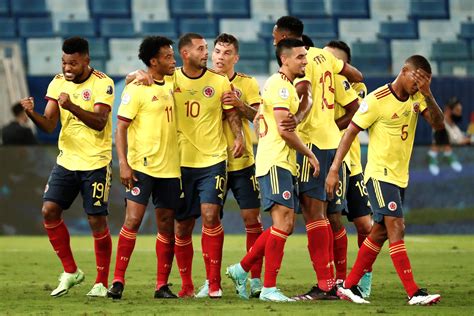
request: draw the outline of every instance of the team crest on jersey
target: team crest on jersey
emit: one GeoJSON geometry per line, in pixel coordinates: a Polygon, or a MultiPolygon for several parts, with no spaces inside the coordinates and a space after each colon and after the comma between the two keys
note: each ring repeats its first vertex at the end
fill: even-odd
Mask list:
{"type": "Polygon", "coordinates": [[[397,203],[393,201],[392,201],[388,203],[388,209],[391,211],[396,211],[398,206],[397,207],[397,203]]]}
{"type": "Polygon", "coordinates": [[[362,113],[366,113],[368,110],[368,106],[367,102],[363,101],[362,102],[359,107],[359,111],[362,113]]]}
{"type": "Polygon", "coordinates": [[[82,97],[84,101],[88,101],[91,100],[91,91],[90,89],[86,89],[82,91],[82,97]]]}
{"type": "Polygon", "coordinates": [[[289,95],[289,92],[287,88],[281,88],[279,91],[279,96],[283,99],[285,100],[288,99],[289,95]]]}
{"type": "Polygon", "coordinates": [[[419,102],[415,102],[414,104],[413,102],[413,109],[414,113],[419,113],[419,102]]]}
{"type": "Polygon", "coordinates": [[[363,99],[364,97],[365,99],[365,91],[364,90],[360,90],[358,93],[358,96],[363,99]]]}
{"type": "Polygon", "coordinates": [[[236,94],[239,99],[241,99],[242,93],[243,92],[239,89],[235,89],[236,94]]]}
{"type": "Polygon", "coordinates": [[[343,83],[344,88],[346,91],[350,89],[350,85],[348,81],[346,80],[344,80],[343,83]]]}
{"type": "Polygon", "coordinates": [[[129,94],[125,93],[125,95],[124,93],[121,100],[121,104],[125,105],[129,104],[129,103],[131,100],[131,96],[129,94]]]}
{"type": "Polygon", "coordinates": [[[291,198],[291,192],[290,192],[287,190],[283,192],[282,195],[283,199],[288,200],[291,198]]]}
{"type": "Polygon", "coordinates": [[[213,96],[215,92],[214,88],[210,87],[211,86],[206,86],[203,90],[203,92],[202,90],[204,96],[209,98],[213,96]]]}
{"type": "Polygon", "coordinates": [[[140,193],[140,189],[137,187],[133,187],[131,190],[131,194],[134,196],[138,196],[140,193]]]}

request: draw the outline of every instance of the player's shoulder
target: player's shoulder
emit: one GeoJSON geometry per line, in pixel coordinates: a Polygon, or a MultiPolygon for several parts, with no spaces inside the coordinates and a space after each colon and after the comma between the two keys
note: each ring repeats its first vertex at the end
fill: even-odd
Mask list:
{"type": "Polygon", "coordinates": [[[343,75],[339,74],[335,74],[335,78],[336,82],[342,86],[343,86],[344,90],[348,91],[351,87],[351,86],[347,78],[343,75]]]}
{"type": "Polygon", "coordinates": [[[352,88],[357,92],[358,96],[362,99],[367,95],[367,89],[366,85],[362,82],[358,82],[356,83],[352,83],[352,88]]]}
{"type": "Polygon", "coordinates": [[[375,98],[377,100],[381,100],[385,99],[390,95],[392,94],[390,86],[387,84],[385,85],[384,85],[371,92],[368,96],[375,98]]]}
{"type": "Polygon", "coordinates": [[[236,72],[236,77],[238,78],[250,80],[254,78],[254,77],[251,76],[247,74],[239,72],[236,72]]]}
{"type": "Polygon", "coordinates": [[[110,77],[108,77],[105,73],[95,69],[93,69],[92,72],[92,76],[93,76],[98,79],[110,79],[110,77]]]}
{"type": "Polygon", "coordinates": [[[210,75],[215,75],[219,76],[223,78],[227,78],[225,74],[218,73],[218,72],[210,68],[207,68],[207,72],[208,71],[210,75]]]}
{"type": "Polygon", "coordinates": [[[56,74],[51,81],[51,84],[59,84],[65,81],[65,78],[63,74],[61,73],[57,74],[56,74]]]}

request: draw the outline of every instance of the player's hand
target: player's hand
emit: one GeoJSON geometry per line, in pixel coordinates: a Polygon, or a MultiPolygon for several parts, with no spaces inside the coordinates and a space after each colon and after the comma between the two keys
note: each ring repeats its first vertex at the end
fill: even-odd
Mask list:
{"type": "Polygon", "coordinates": [[[314,177],[318,177],[320,172],[320,165],[318,160],[314,154],[312,154],[309,158],[308,156],[308,161],[313,168],[314,169],[313,176],[314,177]]]}
{"type": "Polygon", "coordinates": [[[292,132],[296,130],[297,124],[298,124],[297,119],[292,113],[288,112],[288,116],[284,120],[280,121],[279,125],[283,128],[284,131],[287,131],[292,132]]]}
{"type": "Polygon", "coordinates": [[[221,102],[226,105],[231,105],[237,108],[240,108],[244,106],[244,104],[240,98],[239,98],[235,89],[233,85],[231,83],[231,91],[228,91],[224,92],[221,98],[221,102]]]}
{"type": "Polygon", "coordinates": [[[136,80],[141,83],[147,86],[149,86],[153,84],[154,82],[152,75],[140,69],[136,73],[136,80]]]}
{"type": "Polygon", "coordinates": [[[34,111],[34,98],[32,97],[28,97],[20,100],[20,102],[23,108],[27,114],[33,113],[34,111]]]}
{"type": "Polygon", "coordinates": [[[120,178],[121,182],[127,189],[131,190],[134,186],[134,182],[137,182],[138,180],[135,175],[133,170],[128,164],[121,164],[120,167],[120,178]]]}
{"type": "Polygon", "coordinates": [[[335,194],[335,193],[339,188],[338,189],[339,183],[339,175],[337,170],[333,170],[331,167],[330,169],[327,176],[325,185],[327,194],[330,201],[334,198],[335,194]]]}
{"type": "Polygon", "coordinates": [[[73,104],[70,99],[70,98],[69,94],[65,93],[66,92],[61,92],[61,93],[58,98],[58,104],[63,108],[67,110],[69,110],[73,104]]]}
{"type": "Polygon", "coordinates": [[[238,158],[242,156],[245,150],[245,142],[243,136],[238,136],[240,137],[236,137],[234,141],[234,145],[232,149],[232,154],[234,158],[238,158]]]}
{"type": "Polygon", "coordinates": [[[418,89],[422,95],[426,96],[431,95],[430,85],[431,83],[431,78],[432,76],[422,69],[421,70],[420,68],[415,71],[412,72],[412,75],[417,85],[418,89]]]}

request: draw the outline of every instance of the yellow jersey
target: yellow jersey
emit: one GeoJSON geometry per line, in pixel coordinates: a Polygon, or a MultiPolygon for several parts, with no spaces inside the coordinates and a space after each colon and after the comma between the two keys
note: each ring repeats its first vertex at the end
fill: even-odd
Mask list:
{"type": "Polygon", "coordinates": [[[334,75],[341,72],[344,66],[344,62],[336,58],[331,52],[319,48],[309,47],[307,55],[308,64],[306,67],[304,78],[295,79],[295,84],[304,81],[308,81],[311,85],[311,89],[313,104],[310,112],[305,119],[298,125],[298,132],[303,142],[307,144],[311,143],[315,145],[320,149],[334,149],[338,147],[340,139],[340,135],[339,130],[335,122],[334,113],[335,82],[334,75]]]}
{"type": "MultiPolygon", "coordinates": [[[[361,163],[361,147],[359,137],[356,137],[351,145],[349,153],[350,157],[350,169],[351,173],[350,176],[354,176],[362,173],[363,169],[361,163]]],[[[352,87],[357,93],[359,100],[360,104],[367,94],[367,89],[364,83],[360,82],[361,83],[352,83],[352,87]]]]}
{"type": "MultiPolygon", "coordinates": [[[[109,112],[107,123],[102,131],[98,131],[91,128],[81,121],[69,111],[64,109],[58,105],[60,113],[61,128],[58,142],[59,154],[57,158],[57,164],[69,170],[74,171],[95,170],[103,167],[110,163],[112,156],[112,114],[109,112]]],[[[86,111],[94,112],[94,106],[108,106],[111,110],[114,100],[114,84],[113,80],[103,73],[95,70],[92,70],[88,78],[81,83],[76,83],[66,80],[63,74],[58,74],[49,84],[45,98],[57,102],[59,96],[62,92],[69,94],[71,102],[86,111]]]]}
{"type": "Polygon", "coordinates": [[[130,123],[127,133],[128,146],[127,159],[129,164],[133,170],[139,171],[156,178],[171,178],[180,177],[180,168],[176,126],[175,110],[173,96],[174,83],[168,76],[164,81],[157,81],[151,86],[142,85],[137,81],[132,82],[126,86],[122,94],[121,103],[118,112],[118,118],[130,123]]]}
{"type": "Polygon", "coordinates": [[[299,106],[299,99],[295,88],[290,80],[283,73],[276,73],[267,80],[264,87],[262,95],[262,103],[259,108],[258,114],[259,120],[259,139],[256,158],[256,177],[267,175],[271,167],[276,166],[289,170],[295,176],[297,175],[296,160],[296,151],[288,146],[282,137],[280,136],[274,114],[274,110],[281,110],[288,111],[295,114],[299,106]]]}
{"type": "MultiPolygon", "coordinates": [[[[246,148],[244,154],[239,158],[234,158],[231,151],[234,144],[235,137],[229,125],[228,120],[224,119],[224,133],[227,141],[228,159],[228,171],[237,171],[248,167],[254,164],[254,158],[252,142],[252,133],[249,120],[242,116],[242,130],[244,135],[246,148]]],[[[247,105],[260,104],[261,98],[258,83],[256,79],[241,73],[236,72],[230,80],[239,98],[247,105]]]]}
{"type": "Polygon", "coordinates": [[[414,95],[410,96],[405,100],[400,100],[394,93],[390,85],[390,83],[377,89],[368,95],[361,104],[358,111],[354,116],[352,122],[361,129],[369,129],[368,161],[365,171],[365,181],[371,178],[381,181],[391,183],[402,188],[407,187],[409,175],[409,163],[413,146],[417,122],[419,114],[424,111],[427,107],[424,97],[418,92],[414,95]]]}
{"type": "Polygon", "coordinates": [[[204,69],[203,73],[197,78],[190,78],[184,73],[182,68],[177,68],[174,74],[174,96],[177,120],[178,144],[180,152],[181,166],[186,167],[202,168],[214,165],[227,159],[227,145],[223,130],[223,111],[235,110],[232,106],[222,104],[221,97],[224,92],[231,90],[229,79],[224,75],[219,74],[211,69],[204,69]]]}
{"type": "MultiPolygon", "coordinates": [[[[336,74],[334,78],[335,94],[335,120],[343,116],[347,111],[343,108],[359,98],[356,92],[351,86],[349,82],[346,77],[342,75],[336,74]]],[[[351,161],[350,150],[344,158],[344,161],[349,170],[352,174],[351,165],[351,161]]],[[[344,133],[343,129],[340,133],[340,139],[344,133]]],[[[351,147],[352,150],[352,144],[351,147]]]]}

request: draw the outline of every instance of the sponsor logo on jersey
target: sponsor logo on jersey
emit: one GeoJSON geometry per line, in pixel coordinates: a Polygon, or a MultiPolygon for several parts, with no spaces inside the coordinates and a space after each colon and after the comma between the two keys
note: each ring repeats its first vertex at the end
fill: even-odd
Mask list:
{"type": "Polygon", "coordinates": [[[91,100],[91,91],[90,89],[86,89],[82,91],[82,97],[84,101],[88,101],[91,100]]]}
{"type": "Polygon", "coordinates": [[[391,118],[392,119],[397,119],[400,117],[396,114],[398,113],[394,113],[391,118]]]}
{"type": "Polygon", "coordinates": [[[287,190],[283,192],[282,195],[283,199],[288,200],[291,198],[291,192],[290,192],[287,190]]]}
{"type": "Polygon", "coordinates": [[[209,98],[213,96],[215,92],[214,88],[210,87],[211,86],[206,86],[203,90],[203,94],[204,96],[209,98]]]}
{"type": "Polygon", "coordinates": [[[285,100],[288,99],[289,95],[289,92],[287,88],[281,88],[278,93],[281,98],[285,100]]]}
{"type": "Polygon", "coordinates": [[[177,88],[173,91],[176,93],[181,93],[181,89],[179,87],[175,87],[177,88]]]}
{"type": "Polygon", "coordinates": [[[137,187],[133,187],[131,190],[131,194],[134,196],[138,196],[140,193],[140,189],[137,187]]]}
{"type": "Polygon", "coordinates": [[[158,101],[158,99],[155,95],[154,97],[153,95],[152,102],[157,101],[158,101]]]}
{"type": "Polygon", "coordinates": [[[388,203],[388,209],[391,211],[396,211],[398,206],[397,207],[397,203],[393,201],[392,201],[388,203]]]}

